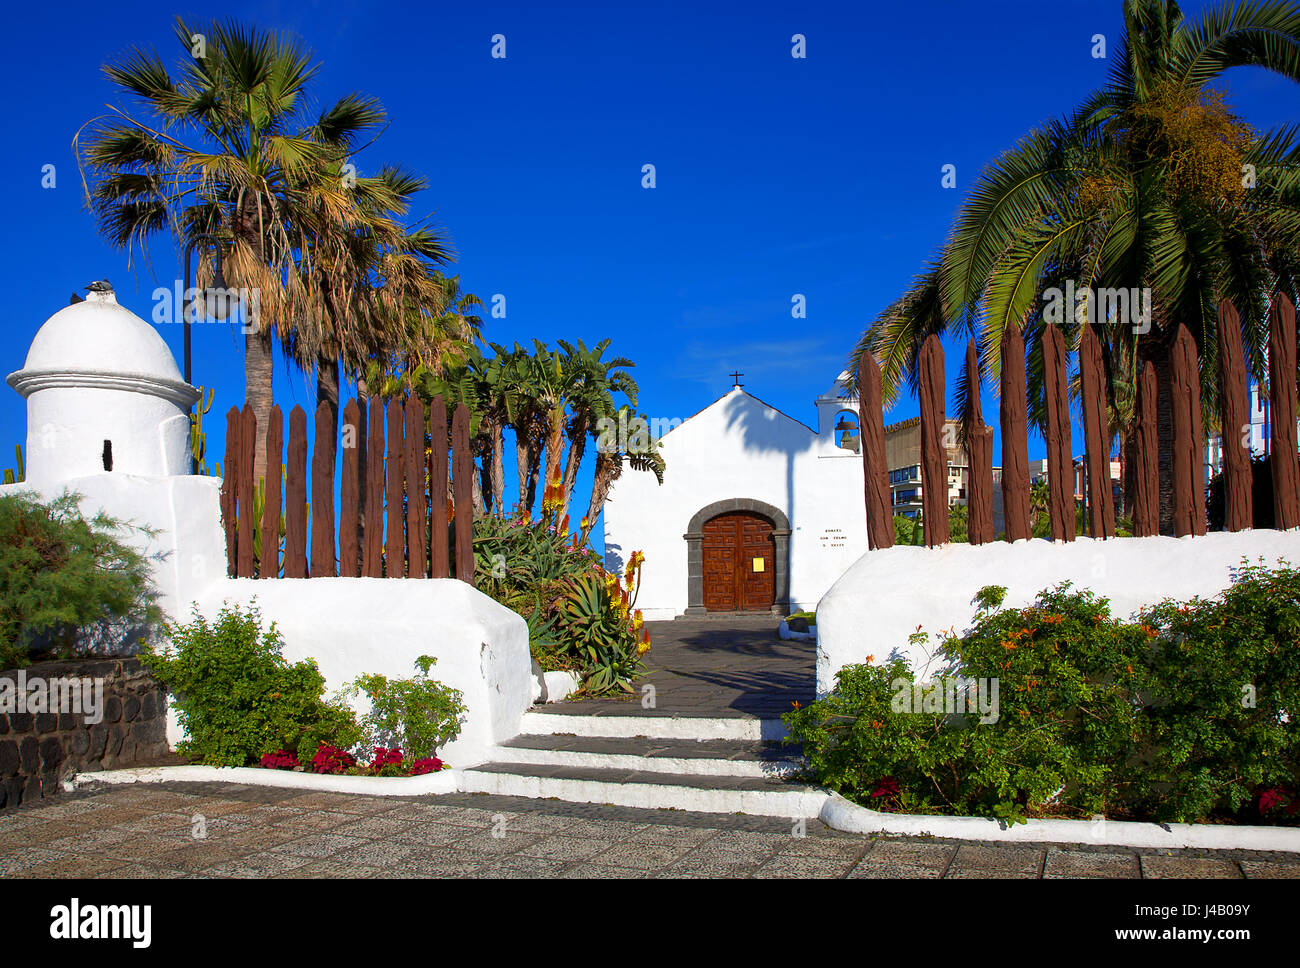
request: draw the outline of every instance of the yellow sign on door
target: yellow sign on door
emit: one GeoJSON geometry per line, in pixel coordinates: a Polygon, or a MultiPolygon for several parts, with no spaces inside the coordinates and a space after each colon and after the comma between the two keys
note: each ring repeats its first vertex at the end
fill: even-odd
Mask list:
{"type": "Polygon", "coordinates": [[[758,573],[765,571],[765,559],[761,557],[756,557],[752,559],[752,568],[753,572],[758,573]]]}

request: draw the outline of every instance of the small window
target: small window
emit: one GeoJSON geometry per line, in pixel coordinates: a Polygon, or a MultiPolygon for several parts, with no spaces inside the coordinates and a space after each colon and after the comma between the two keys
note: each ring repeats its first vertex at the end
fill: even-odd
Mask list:
{"type": "Polygon", "coordinates": [[[113,468],[113,460],[111,440],[103,440],[102,459],[103,468],[107,472],[111,472],[113,468]]]}

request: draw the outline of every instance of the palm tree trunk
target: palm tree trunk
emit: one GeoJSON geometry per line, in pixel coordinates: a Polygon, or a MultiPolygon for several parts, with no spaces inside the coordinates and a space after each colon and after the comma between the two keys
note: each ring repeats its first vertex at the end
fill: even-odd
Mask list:
{"type": "Polygon", "coordinates": [[[570,438],[567,459],[562,481],[563,491],[563,502],[561,510],[561,517],[568,512],[573,488],[576,481],[576,477],[584,455],[586,439],[585,422],[580,422],[574,429],[576,433],[570,438]]]}
{"type": "Polygon", "coordinates": [[[515,443],[519,496],[519,510],[528,513],[531,508],[530,489],[530,474],[531,462],[526,431],[519,427],[515,427],[515,443]]]}
{"type": "Polygon", "coordinates": [[[490,476],[491,491],[497,516],[504,517],[504,470],[503,465],[504,427],[498,423],[492,428],[491,441],[490,464],[491,471],[490,476]]]}
{"type": "Polygon", "coordinates": [[[271,333],[266,331],[259,333],[248,333],[245,338],[245,403],[251,407],[256,418],[256,434],[253,466],[255,482],[263,480],[267,471],[266,439],[273,399],[272,379],[273,375],[273,354],[271,333]]]}
{"type": "Polygon", "coordinates": [[[619,476],[621,469],[621,455],[600,453],[597,457],[597,464],[586,519],[587,524],[582,535],[584,543],[594,527],[598,517],[602,510],[614,482],[619,476]]]}
{"type": "Polygon", "coordinates": [[[338,433],[339,395],[339,364],[337,359],[319,358],[317,365],[317,384],[316,401],[318,409],[321,403],[327,404],[330,410],[332,434],[336,439],[338,433]]]}

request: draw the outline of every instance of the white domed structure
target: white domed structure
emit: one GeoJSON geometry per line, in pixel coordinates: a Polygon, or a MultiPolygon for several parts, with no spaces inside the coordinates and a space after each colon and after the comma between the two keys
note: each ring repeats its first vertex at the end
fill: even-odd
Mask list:
{"type": "Polygon", "coordinates": [[[188,410],[198,398],[198,391],[184,381],[164,340],[150,324],[118,304],[112,291],[91,291],[86,300],[60,310],[42,326],[32,343],[23,369],[9,375],[6,382],[27,399],[26,481],[39,485],[104,473],[161,476],[189,474],[190,458],[188,410]]]}

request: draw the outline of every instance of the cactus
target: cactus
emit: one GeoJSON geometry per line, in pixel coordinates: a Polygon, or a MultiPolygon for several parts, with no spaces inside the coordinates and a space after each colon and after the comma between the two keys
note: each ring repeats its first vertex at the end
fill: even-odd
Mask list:
{"type": "MultiPolygon", "coordinates": [[[[206,434],[203,428],[203,416],[211,410],[213,403],[214,389],[200,388],[200,397],[194,412],[189,415],[190,421],[190,435],[191,451],[195,473],[204,476],[212,476],[205,463],[206,443],[206,434]]],[[[221,475],[218,469],[216,476],[221,475]]]]}
{"type": "Polygon", "coordinates": [[[15,445],[15,453],[17,469],[5,469],[3,473],[3,484],[9,484],[19,483],[25,481],[25,463],[22,445],[15,445]]]}

